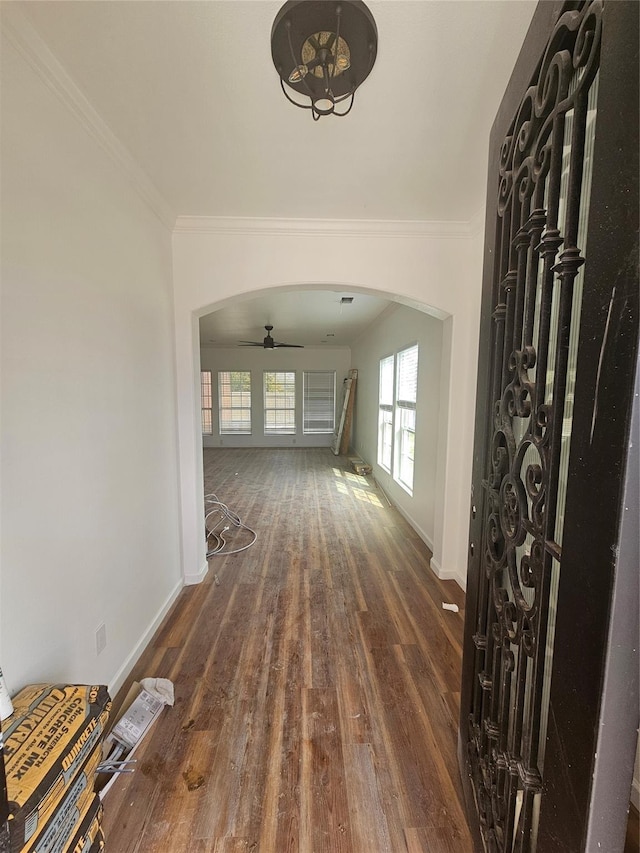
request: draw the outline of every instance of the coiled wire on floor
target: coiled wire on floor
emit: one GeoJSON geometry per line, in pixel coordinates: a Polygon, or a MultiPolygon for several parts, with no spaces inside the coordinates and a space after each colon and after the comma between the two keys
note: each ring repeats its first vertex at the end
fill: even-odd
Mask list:
{"type": "Polygon", "coordinates": [[[205,517],[205,526],[207,541],[207,558],[218,555],[237,554],[251,547],[257,539],[257,533],[241,521],[239,516],[218,499],[214,493],[205,495],[205,507],[207,511],[205,517]],[[253,538],[249,543],[237,548],[227,549],[227,539],[224,535],[227,531],[231,531],[232,527],[242,530],[246,530],[253,538]]]}

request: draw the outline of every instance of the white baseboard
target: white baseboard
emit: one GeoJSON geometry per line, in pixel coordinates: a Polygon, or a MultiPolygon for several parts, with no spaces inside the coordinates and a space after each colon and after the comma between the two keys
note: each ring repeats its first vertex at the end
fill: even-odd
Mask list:
{"type": "MultiPolygon", "coordinates": [[[[426,533],[404,509],[390,500],[387,494],[376,481],[376,484],[384,494],[388,501],[404,518],[427,546],[433,555],[434,546],[431,539],[426,533]]],[[[454,580],[466,593],[466,577],[462,577],[457,573],[453,571],[443,569],[437,560],[432,556],[430,563],[431,569],[439,580],[454,580]]]]}
{"type": "Polygon", "coordinates": [[[400,505],[390,500],[386,492],[382,489],[376,480],[376,484],[384,494],[387,500],[403,517],[426,545],[432,553],[434,548],[432,539],[400,505]]]}
{"type": "Polygon", "coordinates": [[[206,560],[198,573],[188,574],[184,575],[184,585],[188,586],[191,585],[196,585],[202,582],[207,575],[209,566],[206,560]]]}
{"type": "MultiPolygon", "coordinates": [[[[384,496],[389,504],[397,510],[410,525],[427,546],[433,555],[434,547],[431,539],[405,510],[391,500],[386,492],[374,476],[374,481],[377,487],[384,496]]],[[[456,572],[449,570],[444,570],[437,560],[432,556],[430,560],[430,567],[438,579],[443,580],[455,580],[462,590],[466,592],[466,574],[463,578],[456,572]]]]}
{"type": "Polygon", "coordinates": [[[443,572],[442,568],[438,562],[432,557],[430,561],[430,566],[435,575],[440,579],[442,579],[443,572]]]}
{"type": "Polygon", "coordinates": [[[454,580],[459,585],[462,590],[466,592],[466,577],[462,577],[457,573],[453,571],[443,569],[437,561],[433,557],[430,562],[432,570],[440,580],[454,580]]]}
{"type": "Polygon", "coordinates": [[[109,684],[108,688],[111,697],[114,697],[122,686],[133,667],[151,640],[153,636],[184,586],[181,578],[176,584],[152,621],[140,638],[138,642],[109,684]]]}

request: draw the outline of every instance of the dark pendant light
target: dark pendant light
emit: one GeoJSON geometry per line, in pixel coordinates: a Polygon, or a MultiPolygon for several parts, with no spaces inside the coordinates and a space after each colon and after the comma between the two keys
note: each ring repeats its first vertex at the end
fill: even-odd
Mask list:
{"type": "Polygon", "coordinates": [[[271,34],[272,57],[280,79],[282,91],[290,102],[299,107],[311,110],[314,121],[325,115],[345,116],[351,109],[356,90],[368,76],[374,64],[377,52],[377,28],[371,12],[362,0],[289,0],[279,11],[274,21],[271,34]],[[288,94],[287,87],[309,101],[302,102],[288,94]],[[342,102],[348,102],[346,109],[335,109],[342,102]]]}

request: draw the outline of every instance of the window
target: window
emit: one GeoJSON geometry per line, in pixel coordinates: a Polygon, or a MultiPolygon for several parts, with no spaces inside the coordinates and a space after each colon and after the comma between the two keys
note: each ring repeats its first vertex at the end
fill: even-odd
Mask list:
{"type": "Polygon", "coordinates": [[[394,372],[394,355],[380,360],[379,385],[379,415],[378,438],[378,464],[390,473],[392,461],[393,433],[394,372]]]}
{"type": "Polygon", "coordinates": [[[398,452],[396,456],[396,463],[394,473],[394,478],[405,486],[411,491],[413,487],[415,432],[416,415],[415,410],[398,407],[398,452]]]}
{"type": "Polygon", "coordinates": [[[396,432],[397,451],[395,455],[394,472],[394,478],[411,491],[413,487],[417,388],[418,346],[416,345],[397,353],[396,403],[396,432]]]}
{"type": "Polygon", "coordinates": [[[202,413],[201,418],[203,435],[212,435],[212,372],[204,369],[201,373],[201,408],[202,413]]]}
{"type": "Polygon", "coordinates": [[[393,479],[411,493],[413,489],[417,390],[418,346],[414,345],[380,361],[379,388],[378,459],[378,464],[389,473],[393,473],[393,479]]]}
{"type": "Polygon", "coordinates": [[[335,426],[335,392],[336,376],[335,371],[304,371],[303,376],[303,434],[333,434],[335,426]]]}
{"type": "Polygon", "coordinates": [[[264,371],[264,435],[296,434],[295,412],[295,372],[288,372],[264,371]]]}
{"type": "Polygon", "coordinates": [[[220,371],[218,375],[219,427],[219,434],[251,434],[251,376],[249,371],[220,371]]]}

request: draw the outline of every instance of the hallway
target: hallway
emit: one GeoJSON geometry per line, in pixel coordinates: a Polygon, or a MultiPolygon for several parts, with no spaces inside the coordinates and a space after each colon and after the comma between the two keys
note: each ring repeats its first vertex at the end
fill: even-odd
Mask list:
{"type": "MultiPolygon", "coordinates": [[[[429,551],[369,479],[352,474],[344,457],[334,457],[328,449],[205,449],[205,486],[258,533],[256,544],[239,554],[211,558],[208,577],[201,586],[185,588],[132,675],[169,677],[175,682],[176,704],[159,719],[138,752],[137,772],[120,778],[104,800],[107,847],[116,853],[211,853],[385,853],[470,853],[471,844],[463,813],[456,759],[457,724],[464,595],[453,581],[439,582],[429,568],[429,551]],[[458,603],[460,614],[442,610],[442,602],[458,603]]],[[[239,547],[251,538],[230,531],[229,547],[239,547]]]]}

